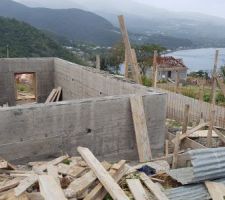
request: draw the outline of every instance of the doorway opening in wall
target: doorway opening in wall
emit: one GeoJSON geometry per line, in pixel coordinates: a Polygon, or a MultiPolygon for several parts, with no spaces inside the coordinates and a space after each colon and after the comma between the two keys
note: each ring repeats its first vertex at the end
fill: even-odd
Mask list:
{"type": "Polygon", "coordinates": [[[23,72],[25,73],[15,73],[14,78],[15,78],[16,98],[17,105],[32,103],[36,102],[37,98],[36,91],[37,86],[36,85],[36,74],[34,73],[27,73],[23,72]]]}

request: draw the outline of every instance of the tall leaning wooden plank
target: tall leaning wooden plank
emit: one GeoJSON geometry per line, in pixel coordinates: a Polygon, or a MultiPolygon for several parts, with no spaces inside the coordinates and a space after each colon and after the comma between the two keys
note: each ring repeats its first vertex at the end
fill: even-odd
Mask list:
{"type": "MultiPolygon", "coordinates": [[[[133,53],[132,52],[131,45],[130,43],[128,34],[127,29],[125,23],[124,16],[122,15],[118,17],[123,40],[125,47],[125,52],[127,55],[128,61],[129,59],[128,63],[132,65],[132,71],[133,77],[136,82],[141,84],[142,82],[140,73],[138,65],[135,61],[135,58],[133,53]]],[[[127,71],[127,69],[124,70],[127,71]]]]}
{"type": "Polygon", "coordinates": [[[88,165],[93,171],[105,188],[109,193],[114,200],[129,200],[129,199],[125,194],[124,192],[112,177],[105,169],[88,148],[78,147],[77,149],[80,154],[84,160],[85,160],[88,165]]]}
{"type": "Polygon", "coordinates": [[[139,179],[128,179],[126,180],[129,188],[135,199],[136,200],[148,200],[148,197],[139,179]]]}
{"type": "Polygon", "coordinates": [[[45,200],[66,200],[66,199],[63,192],[61,188],[54,178],[53,176],[45,175],[40,175],[39,178],[39,183],[41,195],[43,196],[45,200]]]}
{"type": "Polygon", "coordinates": [[[152,158],[151,149],[149,140],[147,127],[145,115],[144,110],[143,101],[142,96],[138,95],[135,95],[130,98],[130,100],[132,113],[134,126],[135,130],[136,140],[139,157],[140,162],[147,162],[151,160],[152,158]]]}

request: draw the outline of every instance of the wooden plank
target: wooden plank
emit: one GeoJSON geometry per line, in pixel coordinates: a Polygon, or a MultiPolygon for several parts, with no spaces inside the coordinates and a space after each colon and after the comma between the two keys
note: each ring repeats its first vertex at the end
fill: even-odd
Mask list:
{"type": "Polygon", "coordinates": [[[148,197],[139,179],[126,179],[126,181],[130,190],[134,197],[134,199],[139,200],[148,200],[148,197]]]}
{"type": "Polygon", "coordinates": [[[213,182],[209,181],[207,181],[205,182],[206,188],[207,188],[212,199],[213,200],[224,200],[225,194],[225,185],[222,183],[213,182]]]}
{"type": "Polygon", "coordinates": [[[70,176],[74,178],[76,178],[82,174],[86,169],[85,167],[81,167],[76,165],[77,164],[71,165],[67,165],[65,164],[62,163],[58,164],[58,172],[61,174],[70,176]]]}
{"type": "Polygon", "coordinates": [[[152,158],[151,149],[148,134],[147,126],[145,117],[143,101],[142,96],[138,95],[136,95],[131,97],[130,98],[130,99],[132,114],[135,131],[137,147],[138,151],[139,157],[140,162],[147,162],[151,160],[152,158]]]}
{"type": "Polygon", "coordinates": [[[48,165],[47,168],[48,175],[49,175],[55,178],[56,182],[60,185],[60,181],[58,173],[58,169],[57,166],[52,165],[48,165]]]}
{"type": "MultiPolygon", "coordinates": [[[[113,178],[117,183],[123,176],[126,172],[125,165],[126,161],[124,160],[122,160],[118,163],[113,165],[110,170],[109,173],[113,178]]],[[[85,200],[99,200],[104,198],[107,193],[107,192],[104,188],[104,186],[100,183],[98,183],[90,193],[88,193],[84,199],[85,200]]]]}
{"type": "Polygon", "coordinates": [[[129,200],[129,199],[124,192],[116,182],[111,176],[104,168],[101,164],[95,157],[92,153],[88,148],[78,147],[78,149],[77,149],[80,154],[89,166],[93,171],[98,178],[100,182],[104,185],[105,188],[109,193],[113,199],[118,200],[129,200]]]}
{"type": "Polygon", "coordinates": [[[45,102],[46,103],[50,103],[51,101],[51,100],[55,94],[56,93],[56,89],[53,89],[45,102]]]}
{"type": "MultiPolygon", "coordinates": [[[[191,148],[193,149],[197,149],[206,148],[206,147],[199,143],[189,138],[186,138],[182,140],[181,145],[181,149],[191,148]]],[[[175,135],[171,133],[168,132],[169,141],[170,140],[171,140],[175,138],[175,135]]]]}
{"type": "MultiPolygon", "coordinates": [[[[69,192],[73,195],[68,197],[74,197],[81,197],[84,192],[85,194],[85,192],[89,187],[90,186],[97,180],[97,177],[93,171],[90,171],[88,172],[82,176],[76,179],[69,185],[68,189],[71,190],[73,190],[69,192]]],[[[107,171],[111,166],[112,165],[106,162],[102,162],[102,165],[107,171]]]]}
{"type": "Polygon", "coordinates": [[[48,165],[56,165],[60,163],[69,158],[69,156],[67,155],[63,156],[57,158],[53,160],[43,164],[43,165],[37,167],[35,168],[41,171],[45,171],[46,170],[48,165]]]}
{"type": "MultiPolygon", "coordinates": [[[[203,122],[205,123],[202,123],[195,127],[190,130],[186,131],[188,132],[180,135],[180,140],[182,140],[190,135],[195,132],[203,128],[208,125],[208,122],[203,122]]],[[[175,139],[173,139],[172,142],[175,143],[175,139]]]]}
{"type": "Polygon", "coordinates": [[[8,181],[5,183],[0,185],[0,192],[3,192],[11,189],[16,187],[19,183],[19,180],[18,179],[14,179],[9,181],[8,181]]]}
{"type": "Polygon", "coordinates": [[[168,157],[169,153],[169,140],[166,140],[165,143],[165,157],[168,157]]]}
{"type": "Polygon", "coordinates": [[[39,183],[41,195],[43,196],[45,200],[66,200],[66,199],[62,190],[58,183],[55,181],[54,177],[47,175],[40,175],[39,178],[39,183]]]}
{"type": "Polygon", "coordinates": [[[181,143],[180,138],[180,133],[177,133],[175,139],[176,139],[174,145],[173,160],[172,164],[172,168],[175,169],[177,168],[178,158],[178,154],[180,147],[180,141],[181,143]]]}
{"type": "Polygon", "coordinates": [[[153,182],[152,181],[146,174],[142,173],[141,172],[140,177],[141,179],[146,186],[155,196],[158,200],[169,200],[166,195],[162,192],[158,185],[153,182]]]}
{"type": "Polygon", "coordinates": [[[58,92],[56,97],[56,101],[57,103],[60,99],[62,92],[62,87],[58,87],[58,92]]]}
{"type": "Polygon", "coordinates": [[[20,181],[18,186],[14,189],[15,193],[15,197],[16,195],[17,197],[21,195],[23,193],[30,187],[35,184],[38,180],[38,176],[34,174],[35,175],[31,175],[20,181]]]}
{"type": "MultiPolygon", "coordinates": [[[[10,191],[5,192],[1,194],[0,195],[0,200],[30,200],[30,199],[27,194],[28,193],[25,193],[21,195],[18,197],[16,197],[13,191],[14,190],[10,190],[10,191]]],[[[39,199],[37,200],[41,200],[43,199],[39,199]]],[[[34,200],[36,199],[31,199],[34,200]]]]}

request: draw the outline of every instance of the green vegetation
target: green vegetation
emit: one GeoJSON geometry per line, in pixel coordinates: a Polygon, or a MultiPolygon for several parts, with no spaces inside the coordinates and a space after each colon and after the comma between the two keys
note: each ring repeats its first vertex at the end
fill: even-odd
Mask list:
{"type": "Polygon", "coordinates": [[[0,17],[0,57],[6,57],[7,53],[7,44],[9,48],[9,57],[57,57],[61,58],[77,63],[82,64],[82,62],[79,58],[75,56],[70,52],[65,49],[59,44],[55,41],[51,39],[42,32],[31,26],[23,22],[20,22],[14,19],[11,19],[0,17]]]}
{"type": "MultiPolygon", "coordinates": [[[[165,48],[160,46],[161,45],[150,44],[147,44],[143,45],[133,45],[132,48],[134,48],[137,56],[137,60],[140,67],[142,76],[143,76],[144,82],[148,82],[147,86],[150,82],[150,80],[147,80],[146,75],[147,70],[152,66],[154,50],[157,50],[159,54],[166,50],[165,48]]],[[[110,50],[106,52],[101,55],[101,65],[103,70],[118,72],[119,66],[120,64],[124,62],[125,58],[125,48],[123,43],[119,42],[110,50]]]]}
{"type": "Polygon", "coordinates": [[[17,89],[17,91],[24,92],[28,93],[32,91],[31,87],[29,85],[21,83],[17,83],[16,85],[17,89]]]}

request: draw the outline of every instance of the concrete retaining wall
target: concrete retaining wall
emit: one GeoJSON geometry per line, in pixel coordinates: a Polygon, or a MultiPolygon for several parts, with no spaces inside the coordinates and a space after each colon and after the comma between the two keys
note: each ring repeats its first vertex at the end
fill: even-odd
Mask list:
{"type": "Polygon", "coordinates": [[[0,106],[8,102],[9,105],[12,106],[16,104],[16,94],[14,74],[17,73],[25,73],[23,72],[29,73],[33,72],[36,73],[37,93],[37,101],[40,102],[44,102],[52,89],[53,89],[54,83],[54,79],[53,75],[54,65],[53,58],[11,58],[7,59],[3,58],[5,59],[0,59],[0,106]]]}
{"type": "MultiPolygon", "coordinates": [[[[20,162],[51,158],[66,152],[73,156],[77,154],[76,147],[83,146],[90,148],[96,156],[101,159],[112,160],[117,160],[121,159],[134,160],[138,159],[132,118],[130,105],[129,96],[115,96],[113,97],[106,97],[72,101],[57,103],[35,105],[18,107],[4,108],[0,110],[0,155],[6,159],[12,161],[20,162]]],[[[166,95],[149,95],[144,96],[144,104],[147,123],[151,146],[154,156],[159,155],[163,153],[164,140],[165,135],[166,95]]]]}

